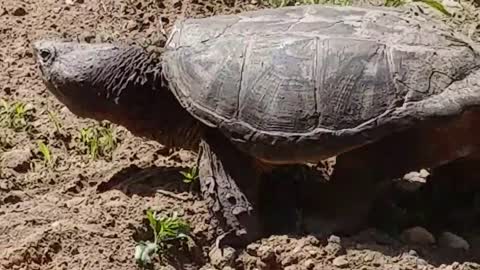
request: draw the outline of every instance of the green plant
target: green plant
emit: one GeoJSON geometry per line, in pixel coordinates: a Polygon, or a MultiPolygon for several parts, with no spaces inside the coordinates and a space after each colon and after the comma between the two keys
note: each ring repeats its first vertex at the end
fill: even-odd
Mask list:
{"type": "Polygon", "coordinates": [[[98,126],[92,126],[80,129],[79,140],[80,146],[83,152],[91,156],[92,159],[96,159],[101,156],[106,157],[110,157],[117,146],[117,140],[116,136],[115,131],[111,124],[107,123],[103,123],[98,126]]]}
{"type": "Polygon", "coordinates": [[[56,116],[56,114],[50,110],[47,110],[47,111],[50,121],[52,121],[54,125],[55,129],[57,133],[60,133],[62,129],[62,126],[60,122],[56,116]]]}
{"type": "Polygon", "coordinates": [[[445,7],[439,2],[435,0],[411,0],[414,2],[421,2],[431,7],[432,8],[437,10],[447,16],[451,16],[451,13],[447,11],[445,7]]]}
{"type": "MultiPolygon", "coordinates": [[[[288,6],[292,6],[314,4],[328,4],[333,5],[348,6],[352,5],[352,0],[266,0],[269,5],[276,8],[288,6]]],[[[421,2],[429,6],[434,9],[435,9],[448,16],[452,16],[441,3],[436,0],[385,0],[384,6],[391,7],[397,7],[401,6],[405,4],[409,1],[416,2],[421,2]]]]}
{"type": "Polygon", "coordinates": [[[186,171],[182,171],[179,173],[183,175],[183,182],[189,184],[196,180],[199,176],[198,175],[198,168],[199,167],[195,166],[186,171]]]}
{"type": "Polygon", "coordinates": [[[51,153],[47,145],[42,141],[37,141],[38,148],[43,158],[44,163],[49,167],[53,165],[53,161],[51,153]]]}
{"type": "MultiPolygon", "coordinates": [[[[413,2],[419,2],[423,3],[440,12],[447,16],[451,16],[451,13],[447,11],[445,7],[439,2],[435,0],[410,0],[413,2]]],[[[404,5],[409,1],[407,0],[385,0],[384,5],[384,6],[391,7],[398,7],[404,5]]]]}
{"type": "Polygon", "coordinates": [[[398,7],[404,5],[406,3],[405,0],[385,0],[384,5],[384,6],[389,7],[398,7]]]}
{"type": "Polygon", "coordinates": [[[149,241],[141,241],[136,245],[135,252],[135,259],[138,265],[144,266],[151,264],[153,255],[162,254],[167,249],[169,244],[173,241],[179,241],[188,240],[189,236],[190,227],[186,222],[179,218],[177,212],[175,212],[170,216],[165,216],[161,217],[157,216],[157,213],[149,209],[146,214],[150,228],[153,230],[154,238],[153,242],[149,241]]]}
{"type": "Polygon", "coordinates": [[[34,116],[33,112],[33,108],[22,102],[13,102],[10,104],[6,101],[0,98],[0,126],[12,129],[16,131],[23,131],[27,130],[30,126],[29,122],[33,121],[34,116]]]}
{"type": "Polygon", "coordinates": [[[351,5],[351,0],[268,0],[268,4],[271,6],[276,7],[295,6],[299,5],[320,4],[324,4],[345,5],[351,5]]]}

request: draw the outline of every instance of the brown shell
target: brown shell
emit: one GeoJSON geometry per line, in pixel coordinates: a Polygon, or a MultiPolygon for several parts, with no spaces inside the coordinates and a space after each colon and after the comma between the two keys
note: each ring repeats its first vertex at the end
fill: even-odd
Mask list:
{"type": "Polygon", "coordinates": [[[442,116],[456,116],[463,110],[480,104],[480,89],[462,89],[459,83],[480,68],[480,57],[465,39],[453,35],[446,25],[436,21],[410,17],[399,10],[382,8],[334,7],[313,5],[274,9],[269,9],[239,14],[181,21],[177,23],[167,45],[167,52],[163,55],[164,72],[173,92],[188,111],[205,124],[219,129],[240,148],[261,159],[282,163],[314,161],[337,154],[376,140],[390,133],[434,120],[442,116]]]}

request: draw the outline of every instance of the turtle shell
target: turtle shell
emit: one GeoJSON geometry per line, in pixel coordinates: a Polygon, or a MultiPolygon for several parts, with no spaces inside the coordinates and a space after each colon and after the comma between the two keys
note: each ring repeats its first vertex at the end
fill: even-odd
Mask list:
{"type": "Polygon", "coordinates": [[[480,89],[464,89],[458,84],[473,73],[478,73],[480,62],[478,52],[467,39],[452,31],[448,26],[430,18],[414,17],[401,10],[386,8],[369,8],[310,5],[266,10],[198,19],[189,19],[177,22],[167,43],[167,49],[163,56],[163,71],[171,89],[184,108],[206,125],[221,130],[236,146],[259,159],[275,163],[312,162],[344,152],[379,139],[388,134],[423,124],[440,118],[457,116],[470,107],[480,105],[480,89]]]}

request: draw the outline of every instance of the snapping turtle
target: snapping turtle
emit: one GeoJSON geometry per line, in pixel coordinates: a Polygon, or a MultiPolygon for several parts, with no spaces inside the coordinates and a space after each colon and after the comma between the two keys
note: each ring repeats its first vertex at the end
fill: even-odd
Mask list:
{"type": "Polygon", "coordinates": [[[478,114],[475,109],[480,103],[480,57],[476,46],[440,22],[409,17],[401,10],[386,8],[337,7],[310,5],[257,11],[198,19],[187,19],[176,23],[161,57],[154,56],[139,47],[116,44],[90,44],[42,40],[33,45],[44,81],[51,92],[74,113],[81,117],[110,121],[125,126],[134,134],[154,139],[166,146],[199,150],[199,173],[202,192],[210,201],[212,210],[234,231],[234,238],[244,243],[260,237],[262,231],[256,207],[258,196],[256,185],[260,172],[268,168],[288,164],[313,164],[333,156],[338,156],[335,174],[347,174],[380,180],[426,166],[433,167],[477,151],[480,131],[476,129],[478,114]]]}

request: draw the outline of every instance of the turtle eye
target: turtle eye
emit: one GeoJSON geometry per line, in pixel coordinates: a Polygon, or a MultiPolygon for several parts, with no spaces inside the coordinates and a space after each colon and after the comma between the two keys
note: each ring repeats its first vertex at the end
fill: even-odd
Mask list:
{"type": "Polygon", "coordinates": [[[41,49],[43,50],[40,50],[39,54],[43,61],[46,62],[51,58],[52,54],[49,50],[45,49],[41,49]]]}

